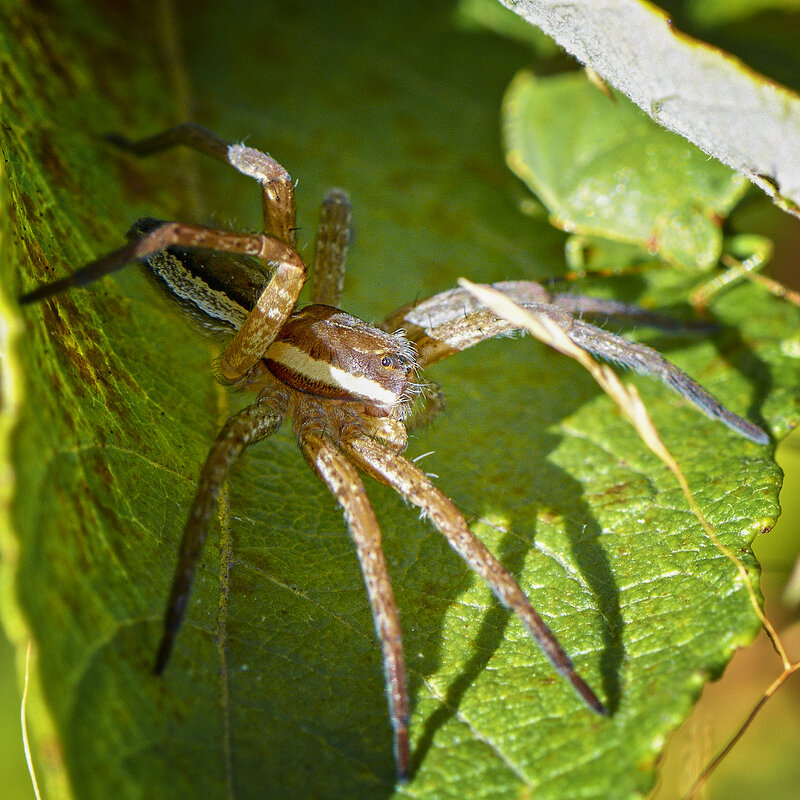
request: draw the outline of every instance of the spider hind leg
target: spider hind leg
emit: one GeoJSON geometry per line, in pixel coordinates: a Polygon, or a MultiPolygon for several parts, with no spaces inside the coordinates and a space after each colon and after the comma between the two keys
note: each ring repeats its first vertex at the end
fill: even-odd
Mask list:
{"type": "Polygon", "coordinates": [[[409,502],[422,510],[427,517],[468,565],[485,580],[500,601],[519,616],[529,633],[559,673],[567,679],[588,707],[600,715],[607,715],[608,711],[586,682],[578,673],[554,634],[535,610],[515,579],[501,563],[470,530],[464,517],[451,500],[444,495],[418,467],[374,439],[363,436],[351,436],[342,441],[343,449],[356,465],[377,480],[390,486],[409,502]]]}
{"type": "Polygon", "coordinates": [[[408,780],[410,764],[409,739],[409,700],[398,609],[395,600],[381,543],[381,532],[363,485],[356,470],[342,451],[330,439],[308,430],[300,432],[299,443],[306,460],[315,472],[328,487],[342,508],[355,546],[372,610],[376,633],[381,645],[390,717],[394,733],[394,747],[398,781],[404,782],[408,780]]]}

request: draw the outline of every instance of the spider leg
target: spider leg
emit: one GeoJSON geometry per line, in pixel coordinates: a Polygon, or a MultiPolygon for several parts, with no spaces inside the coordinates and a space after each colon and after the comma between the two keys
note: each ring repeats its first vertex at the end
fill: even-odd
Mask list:
{"type": "Polygon", "coordinates": [[[363,485],[355,469],[345,456],[330,440],[309,431],[300,432],[299,443],[305,458],[317,474],[327,485],[343,509],[350,533],[355,545],[365,584],[372,609],[376,633],[381,644],[390,716],[394,732],[394,746],[399,781],[407,780],[409,773],[409,702],[402,644],[399,616],[381,544],[381,532],[363,485]]]}
{"type": "MultiPolygon", "coordinates": [[[[488,314],[471,317],[474,313],[485,309],[476,298],[464,289],[458,288],[443,292],[393,312],[381,326],[388,330],[410,326],[409,335],[421,349],[422,365],[426,366],[455,352],[471,346],[482,339],[511,331],[502,329],[504,322],[495,327],[488,314]]],[[[568,293],[551,294],[540,284],[530,281],[504,281],[491,285],[520,305],[549,305],[557,307],[572,315],[621,319],[654,327],[671,332],[676,331],[708,332],[717,329],[714,324],[704,320],[683,322],[672,317],[615,300],[568,293]]]]}
{"type": "MultiPolygon", "coordinates": [[[[442,292],[421,301],[399,308],[388,316],[380,326],[386,331],[403,329],[416,348],[418,366],[423,368],[485,340],[513,331],[513,327],[507,322],[498,318],[465,289],[457,288],[442,292]]],[[[519,304],[548,303],[551,296],[544,287],[537,283],[528,281],[508,281],[491,285],[519,304]]]]}
{"type": "Polygon", "coordinates": [[[321,209],[316,241],[312,291],[312,303],[339,307],[343,286],[347,251],[350,238],[351,208],[347,194],[339,189],[332,189],[325,197],[321,209]]]}
{"type": "Polygon", "coordinates": [[[203,247],[215,250],[248,254],[277,265],[272,277],[253,308],[225,350],[220,363],[222,375],[231,382],[239,379],[259,360],[293,310],[305,280],[306,268],[298,253],[290,246],[276,238],[260,234],[242,234],[177,223],[165,223],[141,238],[93,262],[63,279],[44,285],[20,298],[20,303],[31,303],[51,296],[66,289],[82,285],[110,272],[120,269],[131,261],[141,260],[170,246],[203,247]]]}
{"type": "Polygon", "coordinates": [[[179,557],[164,615],[164,629],[155,661],[154,671],[158,674],[162,673],[168,661],[174,641],[184,616],[197,561],[204,545],[212,514],[222,485],[231,466],[246,447],[272,435],[280,426],[284,417],[284,397],[265,393],[262,399],[231,417],[222,428],[210,450],[202,470],[195,498],[184,531],[179,551],[179,557]]]}
{"type": "Polygon", "coordinates": [[[108,135],[106,139],[118,147],[139,156],[147,156],[178,145],[183,145],[207,154],[233,166],[240,172],[259,181],[263,186],[264,226],[265,232],[295,246],[296,215],[294,199],[294,187],[289,173],[274,159],[267,154],[241,144],[230,144],[210,131],[194,123],[183,123],[146,139],[134,141],[117,134],[108,135]]]}
{"type": "Polygon", "coordinates": [[[18,302],[22,305],[34,303],[49,298],[69,289],[86,285],[103,276],[119,270],[138,257],[138,242],[132,242],[126,246],[111,252],[62,278],[39,286],[35,289],[20,296],[18,302]]]}
{"type": "MultiPolygon", "coordinates": [[[[562,328],[575,344],[592,354],[645,375],[658,378],[713,419],[718,420],[741,435],[759,444],[768,444],[769,435],[758,426],[727,410],[720,401],[653,348],[639,344],[572,317],[565,309],[538,299],[536,295],[547,296],[542,286],[529,282],[507,282],[493,285],[526,309],[546,315],[562,328]]],[[[424,367],[494,336],[510,334],[518,330],[513,324],[499,318],[461,289],[446,292],[394,313],[389,319],[394,324],[405,321],[409,337],[416,345],[419,365],[424,367]]]]}
{"type": "Polygon", "coordinates": [[[187,122],[175,126],[152,136],[139,140],[132,140],[120,134],[107,134],[104,138],[119,148],[141,157],[147,156],[179,145],[183,145],[199,151],[223,161],[227,162],[227,153],[230,143],[222,139],[212,132],[195,123],[187,122]]]}
{"type": "Polygon", "coordinates": [[[601,317],[607,319],[619,319],[652,327],[669,332],[714,333],[719,326],[708,320],[694,320],[684,321],[640,307],[611,299],[593,297],[585,295],[566,293],[554,293],[549,302],[554,305],[573,315],[582,316],[601,317]]]}
{"type": "MultiPolygon", "coordinates": [[[[27,304],[51,297],[68,289],[85,285],[105,275],[121,269],[133,261],[142,260],[171,245],[181,245],[189,247],[204,247],[222,251],[236,252],[259,256],[267,260],[288,260],[291,250],[281,242],[261,235],[240,234],[179,223],[164,223],[138,239],[88,264],[63,278],[43,285],[19,298],[20,304],[27,304]]],[[[299,256],[294,255],[294,260],[299,260],[299,256]]]]}
{"type": "Polygon", "coordinates": [[[483,578],[504,605],[518,614],[530,634],[559,673],[568,680],[587,706],[599,714],[607,714],[604,706],[575,668],[554,634],[535,610],[515,579],[501,563],[470,530],[464,517],[452,501],[444,495],[418,467],[374,439],[361,436],[352,436],[342,440],[342,447],[355,464],[377,480],[391,486],[409,502],[420,508],[469,566],[483,578]]]}
{"type": "Polygon", "coordinates": [[[734,431],[758,444],[768,444],[770,440],[768,434],[755,424],[731,412],[714,396],[654,349],[642,344],[636,343],[585,322],[573,318],[563,310],[557,313],[547,308],[534,310],[542,310],[561,327],[575,344],[593,355],[631,369],[640,374],[657,378],[695,405],[709,417],[718,420],[734,431]]]}

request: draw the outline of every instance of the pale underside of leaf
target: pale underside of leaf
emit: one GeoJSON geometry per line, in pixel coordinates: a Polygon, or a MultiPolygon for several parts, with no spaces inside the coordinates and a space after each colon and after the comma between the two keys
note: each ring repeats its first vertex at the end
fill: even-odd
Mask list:
{"type": "Polygon", "coordinates": [[[736,58],[681,33],[672,26],[666,14],[654,5],[636,0],[561,2],[557,0],[503,0],[504,4],[554,38],[565,49],[611,85],[623,92],[658,123],[690,140],[707,153],[736,169],[772,196],[784,199],[793,213],[800,204],[800,163],[796,157],[800,147],[800,99],[795,93],[750,70],[736,58]]]}

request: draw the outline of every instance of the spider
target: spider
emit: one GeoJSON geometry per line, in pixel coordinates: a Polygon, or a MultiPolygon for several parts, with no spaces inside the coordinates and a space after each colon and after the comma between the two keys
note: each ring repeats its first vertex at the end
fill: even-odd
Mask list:
{"type": "MultiPolygon", "coordinates": [[[[184,124],[136,143],[120,136],[108,137],[118,146],[141,156],[183,144],[220,159],[262,184],[265,234],[246,234],[149,219],[140,220],[129,235],[131,242],[60,280],[41,286],[19,299],[28,304],[95,280],[134,261],[145,261],[160,283],[191,312],[234,333],[218,364],[222,380],[255,391],[257,400],[229,418],[210,449],[184,531],[155,662],[156,674],[165,669],[186,609],[192,580],[220,490],[230,468],[246,447],[272,436],[287,416],[292,420],[300,451],[342,507],[360,564],[382,651],[398,781],[409,778],[409,702],[398,612],[381,544],[381,533],[358,471],[390,486],[434,524],[468,565],[487,582],[502,603],[518,614],[533,639],[590,709],[604,716],[606,710],[512,576],[471,531],[462,513],[417,465],[404,458],[412,398],[420,393],[435,413],[439,391],[418,381],[417,370],[485,339],[509,332],[512,327],[457,288],[397,310],[378,328],[338,309],[349,237],[350,208],[346,193],[333,189],[324,199],[317,235],[311,306],[296,307],[308,271],[295,246],[295,209],[292,179],[271,156],[241,144],[230,144],[195,124],[184,124]]],[[[577,345],[604,358],[660,378],[708,413],[755,442],[768,442],[767,433],[727,410],[711,395],[653,349],[632,343],[571,315],[628,316],[648,324],[675,325],[663,317],[621,303],[572,295],[549,294],[539,283],[515,281],[495,285],[513,299],[554,319],[577,345]]]]}

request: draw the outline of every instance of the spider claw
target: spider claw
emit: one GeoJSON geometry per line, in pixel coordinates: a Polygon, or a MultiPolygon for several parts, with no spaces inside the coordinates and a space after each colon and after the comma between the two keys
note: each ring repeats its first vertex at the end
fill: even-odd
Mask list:
{"type": "Polygon", "coordinates": [[[407,784],[410,778],[410,750],[408,729],[408,725],[404,724],[397,729],[395,734],[396,766],[398,784],[407,784]]]}
{"type": "Polygon", "coordinates": [[[610,716],[610,711],[606,707],[598,698],[589,686],[577,672],[572,672],[566,676],[576,691],[591,710],[602,716],[610,716]]]}
{"type": "Polygon", "coordinates": [[[153,674],[161,676],[169,660],[174,640],[174,631],[166,628],[161,639],[154,663],[153,674]]]}

